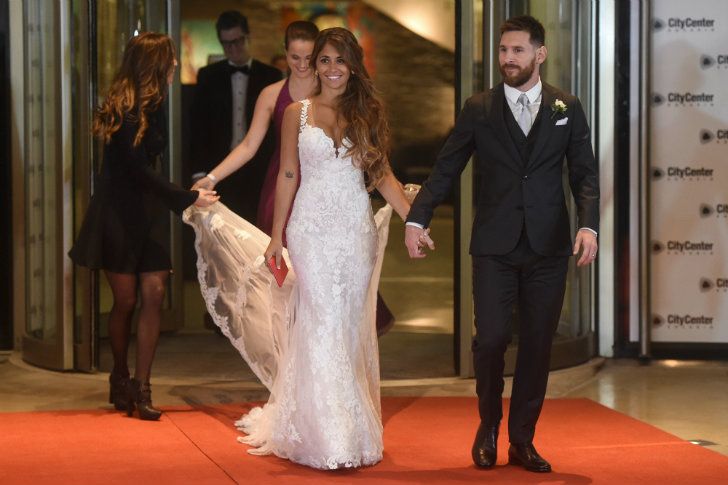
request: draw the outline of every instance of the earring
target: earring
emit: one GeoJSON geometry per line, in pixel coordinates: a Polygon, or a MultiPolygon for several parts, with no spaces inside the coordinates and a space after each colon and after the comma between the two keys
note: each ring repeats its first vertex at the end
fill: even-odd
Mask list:
{"type": "Polygon", "coordinates": [[[314,71],[314,76],[317,77],[319,76],[319,73],[316,71],[314,71]]]}

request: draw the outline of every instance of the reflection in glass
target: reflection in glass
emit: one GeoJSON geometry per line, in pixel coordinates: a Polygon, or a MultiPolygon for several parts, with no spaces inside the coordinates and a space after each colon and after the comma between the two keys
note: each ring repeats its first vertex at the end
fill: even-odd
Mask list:
{"type": "MultiPolygon", "coordinates": [[[[588,118],[590,106],[591,48],[590,27],[591,9],[590,2],[566,0],[545,0],[537,2],[529,2],[528,14],[532,15],[541,21],[546,31],[546,43],[549,54],[546,63],[542,66],[541,75],[542,81],[579,96],[588,118]]],[[[575,259],[571,258],[568,271],[566,292],[556,338],[573,338],[583,336],[591,330],[591,323],[587,309],[590,307],[589,270],[578,270],[575,265],[575,259]]],[[[569,188],[565,170],[563,181],[571,218],[571,226],[576,232],[576,208],[569,188]]]]}

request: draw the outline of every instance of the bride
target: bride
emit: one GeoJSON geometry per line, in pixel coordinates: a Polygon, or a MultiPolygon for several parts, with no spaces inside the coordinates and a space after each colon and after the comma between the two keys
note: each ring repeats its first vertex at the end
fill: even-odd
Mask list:
{"type": "Polygon", "coordinates": [[[311,60],[318,84],[313,97],[290,105],[284,113],[280,167],[276,188],[273,229],[270,241],[250,224],[236,217],[219,203],[208,210],[187,210],[185,220],[195,228],[201,288],[211,315],[272,394],[264,407],[256,408],[235,424],[248,435],[240,440],[255,447],[248,451],[254,454],[273,454],[314,468],[327,469],[373,465],[382,459],[383,446],[379,388],[379,357],[374,322],[375,300],[389,220],[393,209],[405,220],[410,204],[388,165],[389,132],[382,104],[363,63],[363,52],[352,33],[342,27],[323,30],[316,39],[311,60]],[[284,259],[292,269],[279,289],[263,263],[273,258],[279,267],[284,259]],[[368,191],[376,188],[389,204],[373,216],[368,191]],[[292,204],[292,212],[286,230],[288,252],[282,247],[283,229],[292,204]]]}

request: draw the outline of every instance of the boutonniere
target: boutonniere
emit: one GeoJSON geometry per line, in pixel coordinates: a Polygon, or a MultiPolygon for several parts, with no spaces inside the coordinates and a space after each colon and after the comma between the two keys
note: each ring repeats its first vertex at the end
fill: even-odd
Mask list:
{"type": "Polygon", "coordinates": [[[557,98],[551,106],[552,113],[551,118],[553,118],[558,112],[558,114],[562,114],[566,113],[567,109],[567,107],[565,103],[561,100],[557,98]]]}

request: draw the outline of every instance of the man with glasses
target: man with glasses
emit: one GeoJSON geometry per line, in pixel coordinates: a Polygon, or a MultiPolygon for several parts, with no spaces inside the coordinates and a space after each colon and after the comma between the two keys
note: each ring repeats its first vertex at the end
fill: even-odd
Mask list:
{"type": "MultiPolygon", "coordinates": [[[[217,34],[225,55],[226,59],[201,68],[198,73],[192,110],[191,131],[191,166],[195,177],[203,176],[214,167],[236,146],[243,140],[252,120],[255,104],[260,92],[267,86],[281,79],[281,72],[277,69],[253,59],[250,54],[250,34],[247,18],[237,11],[226,11],[221,14],[216,23],[217,34]]],[[[221,194],[221,200],[232,210],[250,222],[255,222],[258,202],[267,166],[274,149],[274,131],[270,130],[254,158],[241,169],[228,177],[215,188],[221,194]]]]}

